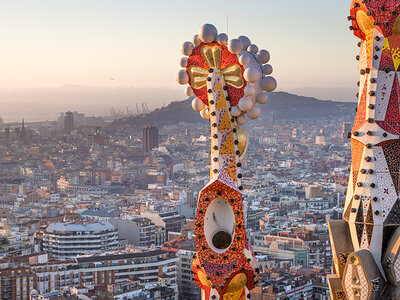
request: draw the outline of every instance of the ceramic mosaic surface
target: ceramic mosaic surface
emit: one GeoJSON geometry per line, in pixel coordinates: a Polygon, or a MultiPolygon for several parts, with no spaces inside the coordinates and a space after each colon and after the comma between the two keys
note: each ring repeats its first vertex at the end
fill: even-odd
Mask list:
{"type": "MultiPolygon", "coordinates": [[[[340,238],[337,227],[342,224],[330,224],[331,241],[336,266],[346,264],[345,271],[335,270],[334,279],[340,278],[344,294],[336,293],[331,294],[331,299],[363,299],[367,300],[385,297],[384,291],[390,291],[393,296],[400,288],[400,264],[398,259],[400,248],[400,213],[400,80],[399,74],[400,60],[400,0],[352,0],[349,19],[351,23],[350,28],[357,37],[361,39],[360,45],[359,63],[360,79],[357,111],[351,135],[352,161],[349,183],[343,217],[348,227],[349,237],[340,238]],[[340,256],[335,249],[340,248],[337,243],[346,243],[355,251],[346,256],[340,256]]],[[[338,284],[332,280],[328,280],[330,285],[338,284]]]]}
{"type": "Polygon", "coordinates": [[[249,291],[253,289],[257,283],[258,265],[253,251],[247,240],[241,192],[242,188],[241,158],[245,153],[247,146],[247,138],[245,132],[241,127],[246,122],[246,118],[255,119],[259,116],[260,110],[257,105],[266,103],[267,97],[266,92],[274,90],[276,86],[276,80],[269,76],[273,68],[266,64],[269,59],[269,53],[265,50],[258,51],[258,47],[252,44],[246,36],[229,41],[225,34],[218,34],[216,28],[210,24],[202,25],[200,33],[193,38],[193,42],[184,42],[181,52],[187,56],[180,61],[183,68],[178,74],[177,79],[178,83],[190,85],[186,90],[187,96],[196,96],[191,105],[205,119],[209,119],[211,136],[210,181],[199,193],[195,223],[195,236],[197,253],[192,266],[195,282],[202,290],[202,299],[244,300],[250,296],[249,291]]]}

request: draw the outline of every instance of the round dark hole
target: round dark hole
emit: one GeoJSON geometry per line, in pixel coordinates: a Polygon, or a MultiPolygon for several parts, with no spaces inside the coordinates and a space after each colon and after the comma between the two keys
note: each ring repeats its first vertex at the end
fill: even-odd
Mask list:
{"type": "Polygon", "coordinates": [[[232,241],[232,235],[225,231],[217,231],[219,232],[215,233],[212,239],[212,243],[214,247],[221,250],[225,249],[229,247],[232,241]]]}

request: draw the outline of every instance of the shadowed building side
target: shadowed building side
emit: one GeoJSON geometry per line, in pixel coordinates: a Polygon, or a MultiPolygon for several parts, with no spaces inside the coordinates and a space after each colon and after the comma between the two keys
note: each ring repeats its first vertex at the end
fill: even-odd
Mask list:
{"type": "Polygon", "coordinates": [[[143,152],[146,153],[150,152],[153,148],[157,148],[159,145],[159,141],[158,128],[154,126],[150,125],[143,127],[143,152]]]}
{"type": "Polygon", "coordinates": [[[64,120],[64,130],[66,133],[70,133],[74,128],[74,117],[72,112],[70,111],[69,111],[65,113],[64,120]]]}

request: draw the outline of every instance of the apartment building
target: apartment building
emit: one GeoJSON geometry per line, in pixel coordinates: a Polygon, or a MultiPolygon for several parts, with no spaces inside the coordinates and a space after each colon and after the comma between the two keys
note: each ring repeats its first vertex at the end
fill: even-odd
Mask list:
{"type": "Polygon", "coordinates": [[[132,245],[146,247],[150,247],[155,245],[155,224],[151,223],[150,219],[142,217],[132,217],[128,219],[124,219],[118,218],[109,220],[111,224],[115,227],[118,232],[119,238],[126,239],[128,243],[132,245]]]}
{"type": "Polygon", "coordinates": [[[43,250],[54,257],[67,259],[76,257],[83,254],[110,250],[118,248],[118,232],[108,220],[103,222],[95,222],[57,223],[52,223],[48,226],[43,234],[43,250]]]}
{"type": "Polygon", "coordinates": [[[5,300],[9,299],[16,300],[28,300],[30,290],[34,287],[34,283],[35,275],[30,268],[19,267],[15,267],[11,265],[8,265],[7,268],[0,270],[0,298],[5,300]]]}
{"type": "Polygon", "coordinates": [[[161,212],[144,211],[140,212],[141,217],[145,217],[151,220],[151,222],[157,226],[161,226],[161,227],[165,228],[166,239],[168,240],[168,236],[169,232],[180,232],[185,220],[177,211],[167,212],[161,212]]]}
{"type": "Polygon", "coordinates": [[[162,249],[171,253],[175,253],[178,258],[178,277],[179,295],[179,299],[184,300],[188,299],[195,300],[201,300],[201,292],[200,288],[196,285],[193,279],[193,275],[192,268],[193,258],[196,252],[194,239],[189,240],[182,238],[176,238],[178,239],[171,240],[165,243],[164,247],[162,249]]]}
{"type": "Polygon", "coordinates": [[[163,250],[155,250],[155,251],[128,253],[104,253],[77,258],[69,260],[56,260],[42,261],[31,266],[32,271],[36,274],[35,289],[42,294],[56,290],[60,290],[66,287],[81,286],[91,289],[97,286],[105,286],[125,282],[130,280],[139,282],[142,285],[156,285],[163,283],[173,288],[177,294],[178,259],[175,255],[163,250]]]}

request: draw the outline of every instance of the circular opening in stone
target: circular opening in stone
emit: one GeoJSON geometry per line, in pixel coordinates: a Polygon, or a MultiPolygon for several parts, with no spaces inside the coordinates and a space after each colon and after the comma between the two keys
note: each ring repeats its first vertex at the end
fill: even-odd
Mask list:
{"type": "Polygon", "coordinates": [[[231,244],[232,240],[232,235],[229,233],[225,231],[218,231],[213,235],[212,242],[213,246],[218,249],[221,250],[227,249],[231,244]]]}
{"type": "Polygon", "coordinates": [[[204,236],[211,250],[217,253],[222,253],[226,251],[230,246],[234,240],[235,228],[235,215],[231,205],[226,199],[220,198],[212,200],[208,207],[204,216],[204,236]]]}

